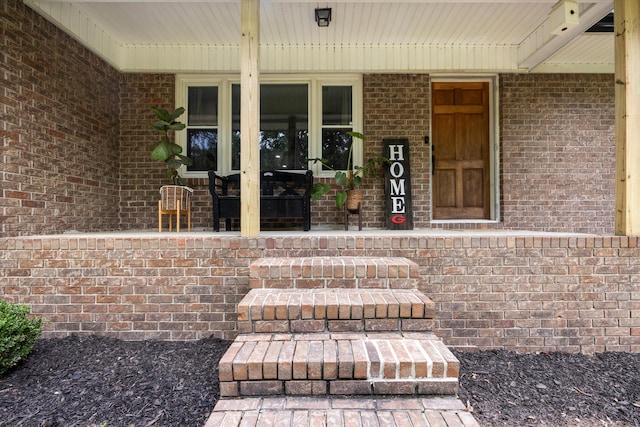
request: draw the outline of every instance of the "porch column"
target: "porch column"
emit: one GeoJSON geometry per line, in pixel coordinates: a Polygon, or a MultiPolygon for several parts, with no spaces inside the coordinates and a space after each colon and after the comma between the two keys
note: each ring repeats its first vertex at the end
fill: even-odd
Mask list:
{"type": "Polygon", "coordinates": [[[615,0],[614,7],[615,42],[615,97],[616,133],[616,202],[615,231],[617,235],[640,235],[640,32],[638,27],[640,14],[640,2],[636,0],[615,0]]]}
{"type": "Polygon", "coordinates": [[[240,182],[241,196],[240,200],[241,236],[246,237],[258,237],[260,230],[260,164],[259,141],[260,100],[259,69],[259,0],[241,0],[241,43],[240,47],[241,63],[241,131],[240,182]]]}

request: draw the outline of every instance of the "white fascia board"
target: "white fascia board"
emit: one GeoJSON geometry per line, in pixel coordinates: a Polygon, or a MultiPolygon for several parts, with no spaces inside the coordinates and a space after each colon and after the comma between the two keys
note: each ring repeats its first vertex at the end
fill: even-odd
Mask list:
{"type": "MultiPolygon", "coordinates": [[[[312,45],[310,46],[261,46],[260,53],[261,71],[266,72],[463,72],[511,72],[522,71],[517,68],[517,46],[426,46],[404,45],[372,46],[338,46],[312,45]]],[[[198,72],[235,73],[239,72],[240,57],[239,46],[123,46],[122,71],[129,72],[198,72]]]]}

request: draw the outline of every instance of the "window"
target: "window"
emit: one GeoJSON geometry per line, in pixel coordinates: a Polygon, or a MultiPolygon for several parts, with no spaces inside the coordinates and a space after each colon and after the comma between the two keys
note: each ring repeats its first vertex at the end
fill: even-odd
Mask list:
{"type": "Polygon", "coordinates": [[[193,86],[188,88],[187,118],[186,139],[186,155],[193,160],[193,165],[189,167],[189,171],[206,171],[209,169],[217,169],[218,123],[218,87],[214,86],[193,86]]]}
{"type": "MultiPolygon", "coordinates": [[[[261,170],[307,170],[309,123],[309,91],[308,84],[261,84],[260,89],[260,164],[261,170]]],[[[232,169],[236,170],[240,169],[240,84],[232,84],[232,169]]]]}
{"type": "MultiPolygon", "coordinates": [[[[359,76],[316,78],[293,76],[262,78],[260,90],[260,166],[262,170],[301,170],[312,169],[315,176],[332,176],[332,172],[323,168],[320,163],[307,162],[307,158],[325,158],[334,169],[346,169],[350,139],[348,132],[361,129],[361,80],[359,76]]],[[[224,175],[240,169],[240,138],[240,85],[236,76],[178,76],[176,80],[176,104],[187,108],[186,131],[177,133],[176,137],[194,163],[182,174],[187,177],[206,177],[206,170],[213,169],[224,175]]],[[[358,164],[362,156],[362,147],[354,147],[353,160],[358,164]]]]}
{"type": "Polygon", "coordinates": [[[349,149],[351,138],[347,133],[353,130],[353,115],[352,90],[351,86],[322,86],[322,158],[326,160],[326,163],[336,170],[343,170],[347,169],[349,149]]]}

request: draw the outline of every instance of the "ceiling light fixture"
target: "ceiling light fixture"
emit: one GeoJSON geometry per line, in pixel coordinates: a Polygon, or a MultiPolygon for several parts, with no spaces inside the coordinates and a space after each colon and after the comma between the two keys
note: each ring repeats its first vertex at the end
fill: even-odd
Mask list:
{"type": "Polygon", "coordinates": [[[315,22],[316,20],[318,26],[321,27],[328,27],[330,22],[331,22],[331,15],[332,11],[331,8],[316,8],[315,11],[315,22]]]}

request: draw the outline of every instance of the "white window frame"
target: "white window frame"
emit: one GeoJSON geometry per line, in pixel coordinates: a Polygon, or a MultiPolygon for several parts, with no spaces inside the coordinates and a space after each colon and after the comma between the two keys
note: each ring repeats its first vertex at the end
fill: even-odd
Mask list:
{"type": "MultiPolygon", "coordinates": [[[[307,83],[309,88],[309,131],[308,154],[309,158],[321,157],[322,117],[322,86],[352,86],[352,130],[363,133],[363,107],[362,76],[353,74],[335,75],[261,75],[260,84],[277,83],[307,83]]],[[[224,175],[238,171],[231,170],[231,136],[232,132],[231,101],[231,85],[240,83],[240,75],[176,75],[176,108],[181,106],[188,110],[188,86],[218,86],[218,132],[217,173],[224,175]]],[[[309,169],[313,171],[315,177],[330,177],[334,176],[334,171],[323,171],[321,164],[310,162],[309,169]]],[[[354,165],[361,165],[363,161],[363,149],[361,140],[356,140],[353,151],[354,165]]],[[[183,166],[180,172],[184,178],[207,178],[207,171],[189,171],[183,166]]],[[[176,132],[176,143],[182,147],[185,154],[187,144],[186,131],[176,132]]],[[[188,115],[187,111],[179,120],[185,122],[188,115]]]]}

